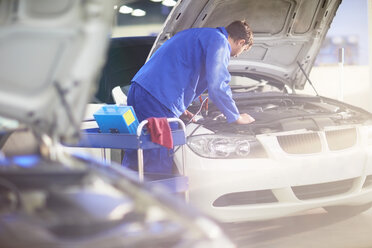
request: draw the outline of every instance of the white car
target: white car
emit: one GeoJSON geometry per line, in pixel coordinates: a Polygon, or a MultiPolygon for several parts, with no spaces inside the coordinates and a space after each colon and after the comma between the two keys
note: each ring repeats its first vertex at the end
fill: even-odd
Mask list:
{"type": "MultiPolygon", "coordinates": [[[[256,121],[248,125],[228,124],[219,110],[210,102],[207,110],[197,99],[188,109],[194,113],[201,109],[197,122],[187,124],[187,139],[185,172],[189,179],[190,202],[219,220],[229,222],[252,220],[260,220],[285,216],[306,210],[322,207],[330,212],[346,208],[359,211],[368,209],[372,202],[372,115],[361,109],[326,97],[295,94],[297,89],[302,89],[307,81],[311,82],[307,78],[323,40],[341,1],[337,0],[324,1],[320,0],[303,1],[271,0],[258,1],[254,0],[216,1],[211,0],[191,1],[183,0],[175,7],[165,23],[163,30],[158,36],[153,47],[152,53],[167,39],[185,28],[227,26],[231,21],[244,19],[250,24],[254,33],[254,44],[251,50],[243,53],[240,57],[231,59],[229,69],[232,76],[231,85],[234,99],[241,113],[247,113],[254,117],[256,121]]],[[[179,170],[183,172],[181,148],[176,151],[175,162],[179,170]]]]}

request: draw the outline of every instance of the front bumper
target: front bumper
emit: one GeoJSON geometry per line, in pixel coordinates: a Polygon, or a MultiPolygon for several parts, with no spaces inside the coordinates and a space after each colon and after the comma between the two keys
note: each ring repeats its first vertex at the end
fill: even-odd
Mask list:
{"type": "MultiPolygon", "coordinates": [[[[233,222],[270,219],[289,215],[319,207],[347,205],[361,205],[372,202],[372,165],[372,147],[364,142],[359,134],[358,142],[352,147],[336,151],[332,151],[323,147],[321,152],[310,154],[289,154],[282,149],[276,140],[276,136],[269,136],[259,137],[268,154],[268,158],[250,159],[209,159],[198,156],[186,146],[186,171],[189,181],[190,203],[223,222],[233,222]]],[[[176,165],[180,160],[180,154],[176,154],[176,165]]],[[[363,130],[358,130],[361,135],[363,130]]]]}

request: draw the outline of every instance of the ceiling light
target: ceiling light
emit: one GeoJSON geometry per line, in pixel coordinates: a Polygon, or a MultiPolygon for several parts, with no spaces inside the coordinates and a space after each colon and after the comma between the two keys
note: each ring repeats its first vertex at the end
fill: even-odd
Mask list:
{"type": "Polygon", "coordinates": [[[176,5],[176,1],[172,0],[163,0],[162,3],[164,5],[168,7],[172,7],[176,5]]]}
{"type": "Polygon", "coordinates": [[[164,0],[151,0],[149,1],[156,2],[162,2],[164,0]]]}
{"type": "Polygon", "coordinates": [[[147,13],[143,10],[139,9],[135,9],[131,14],[133,15],[131,16],[136,16],[139,17],[147,15],[145,14],[147,13]]]}
{"type": "Polygon", "coordinates": [[[358,37],[354,35],[349,36],[347,37],[347,41],[352,44],[357,44],[358,42],[358,37]]]}
{"type": "Polygon", "coordinates": [[[119,12],[123,14],[129,14],[133,12],[133,9],[127,6],[124,5],[120,7],[119,12]]]}
{"type": "Polygon", "coordinates": [[[332,39],[332,43],[338,45],[342,44],[344,42],[343,37],[339,36],[335,36],[330,39],[332,39]]]}
{"type": "Polygon", "coordinates": [[[115,10],[119,7],[117,5],[114,5],[114,10],[115,10]]]}

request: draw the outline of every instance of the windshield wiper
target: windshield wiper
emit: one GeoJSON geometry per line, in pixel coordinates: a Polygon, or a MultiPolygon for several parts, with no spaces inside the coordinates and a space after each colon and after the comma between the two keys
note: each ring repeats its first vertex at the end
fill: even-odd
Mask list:
{"type": "Polygon", "coordinates": [[[297,63],[299,67],[305,76],[308,82],[309,82],[316,94],[316,96],[320,96],[319,95],[315,88],[310,79],[301,65],[299,61],[297,61],[297,63]]]}
{"type": "Polygon", "coordinates": [[[266,85],[267,83],[268,85],[268,81],[262,81],[254,85],[248,85],[246,86],[242,85],[238,85],[230,86],[232,90],[237,90],[244,89],[248,91],[248,92],[251,91],[258,89],[258,88],[266,85]]]}

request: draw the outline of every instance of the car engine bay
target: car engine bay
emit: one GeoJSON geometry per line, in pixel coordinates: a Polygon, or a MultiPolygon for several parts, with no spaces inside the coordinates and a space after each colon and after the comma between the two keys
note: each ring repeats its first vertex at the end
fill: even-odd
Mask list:
{"type": "MultiPolygon", "coordinates": [[[[225,118],[218,108],[210,102],[207,112],[204,105],[201,112],[203,117],[196,122],[216,133],[224,133],[247,134],[255,135],[267,133],[291,131],[301,129],[316,131],[322,130],[328,126],[333,126],[363,124],[372,123],[372,117],[368,112],[335,100],[321,97],[301,95],[294,95],[274,93],[260,93],[250,97],[238,95],[234,98],[240,113],[249,113],[256,121],[248,125],[228,125],[225,118]]],[[[195,106],[191,106],[188,110],[194,113],[200,108],[200,104],[196,102],[195,106]]]]}

